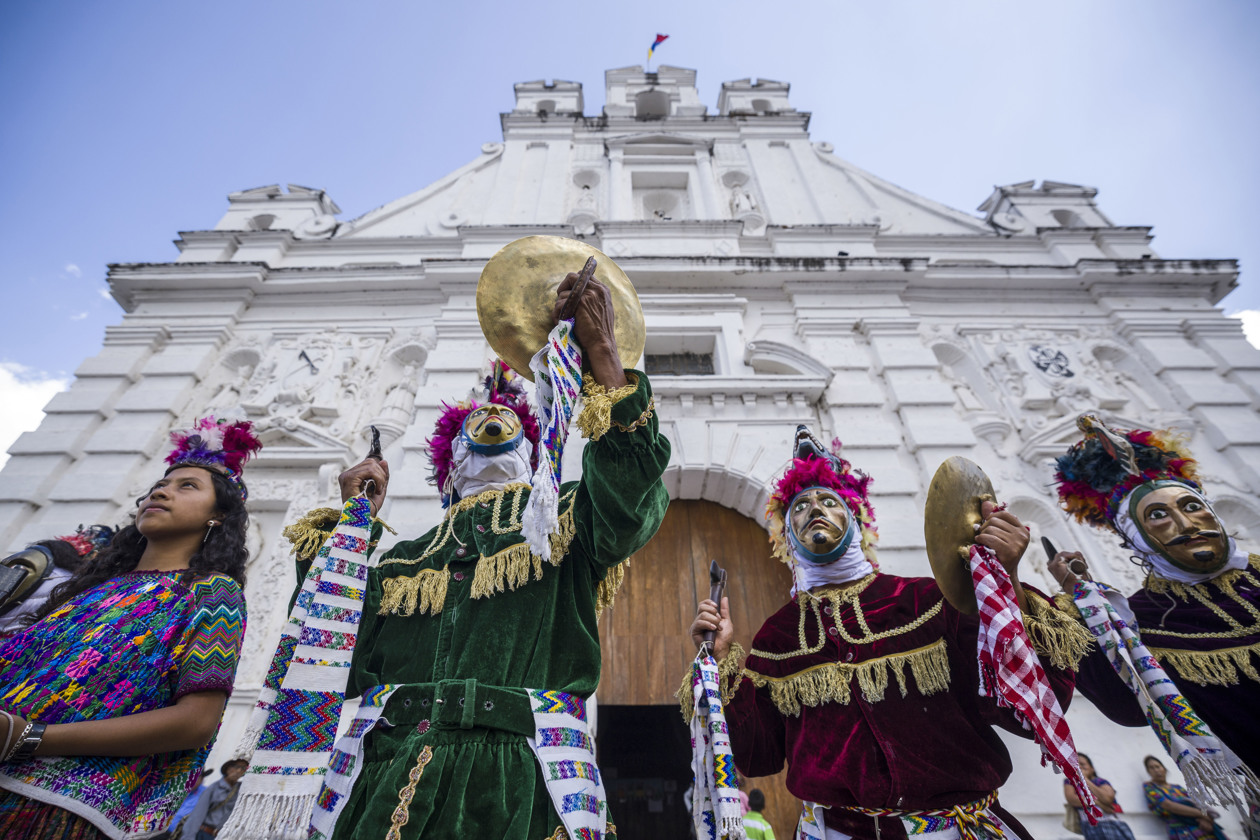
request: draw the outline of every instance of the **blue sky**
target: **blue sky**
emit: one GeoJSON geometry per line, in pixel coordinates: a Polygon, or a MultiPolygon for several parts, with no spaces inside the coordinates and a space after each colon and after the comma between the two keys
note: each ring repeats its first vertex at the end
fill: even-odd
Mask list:
{"type": "Polygon", "coordinates": [[[872,2],[574,3],[397,3],[276,0],[195,4],[125,0],[109,3],[49,1],[8,6],[0,41],[0,281],[12,308],[0,344],[0,423],[14,419],[17,402],[39,402],[99,348],[105,327],[122,319],[119,306],[103,294],[107,263],[173,260],[176,232],[213,227],[231,191],[275,182],[325,188],[350,218],[422,187],[478,155],[481,143],[499,138],[498,114],[511,108],[513,82],[555,77],[584,83],[587,114],[602,108],[604,69],[642,63],[655,33],[669,33],[657,61],[697,69],[702,100],[713,109],[721,81],[756,76],[790,82],[794,107],[813,112],[812,136],[834,143],[838,155],[907,189],[970,212],[999,184],[1043,178],[1098,186],[1100,207],[1119,225],[1154,225],[1156,252],[1171,258],[1238,258],[1244,265],[1240,288],[1222,304],[1227,311],[1260,310],[1260,286],[1251,275],[1260,260],[1257,139],[1260,135],[1260,4],[1244,2],[872,2]]]}

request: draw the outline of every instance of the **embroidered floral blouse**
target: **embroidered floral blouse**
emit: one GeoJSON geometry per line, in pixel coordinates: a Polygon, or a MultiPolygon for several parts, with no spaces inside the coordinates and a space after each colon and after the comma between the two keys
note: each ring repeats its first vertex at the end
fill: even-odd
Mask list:
{"type": "MultiPolygon", "coordinates": [[[[796,797],[830,806],[907,809],[944,809],[980,799],[1004,784],[1012,769],[1009,754],[993,727],[1029,737],[1011,711],[978,694],[977,617],[960,614],[946,602],[933,579],[876,574],[849,590],[831,590],[820,596],[804,593],[768,619],[755,636],[740,683],[726,710],[736,764],[745,776],[771,775],[788,763],[787,787],[796,797]]],[[[1072,692],[1073,673],[1063,667],[1089,643],[1070,617],[1058,614],[1046,598],[1026,587],[1033,613],[1023,616],[1058,701],[1066,708],[1072,692]],[[1054,639],[1059,652],[1050,657],[1048,641],[1054,639]]],[[[870,817],[832,810],[827,825],[856,837],[874,836],[870,817]]]]}
{"type": "MultiPolygon", "coordinates": [[[[186,694],[210,691],[231,693],[247,615],[241,589],[232,578],[216,574],[185,586],[178,582],[180,572],[130,572],[85,591],[36,624],[0,644],[0,706],[33,721],[51,724],[115,718],[169,706],[186,694]]],[[[198,783],[213,741],[202,749],[135,757],[40,756],[21,764],[0,764],[0,787],[33,799],[50,803],[85,817],[111,838],[146,838],[165,830],[174,812],[198,783]]]]}

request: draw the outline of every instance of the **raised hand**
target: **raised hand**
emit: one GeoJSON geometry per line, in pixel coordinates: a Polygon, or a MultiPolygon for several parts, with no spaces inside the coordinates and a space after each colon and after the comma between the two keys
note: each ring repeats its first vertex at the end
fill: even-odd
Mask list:
{"type": "MultiPolygon", "coordinates": [[[[614,310],[611,293],[605,285],[592,276],[578,302],[574,316],[574,332],[592,375],[598,383],[609,389],[619,388],[626,384],[622,364],[617,347],[614,329],[614,310]]],[[[554,323],[558,321],[580,276],[576,273],[569,273],[560,284],[552,315],[554,323]]]]}
{"type": "Polygon", "coordinates": [[[1071,593],[1073,587],[1080,578],[1089,576],[1087,562],[1081,552],[1073,552],[1059,551],[1048,564],[1049,571],[1065,592],[1071,593]]]}
{"type": "Polygon", "coordinates": [[[696,617],[690,628],[691,637],[698,649],[703,644],[705,631],[717,631],[712,644],[714,659],[721,660],[728,650],[735,631],[729,615],[729,598],[723,597],[720,614],[716,603],[709,598],[700,602],[696,617]]]}
{"type": "Polygon", "coordinates": [[[389,476],[389,467],[386,461],[369,457],[339,475],[339,484],[343,503],[364,491],[370,481],[370,489],[367,495],[372,507],[373,515],[379,510],[385,499],[389,476]]]}

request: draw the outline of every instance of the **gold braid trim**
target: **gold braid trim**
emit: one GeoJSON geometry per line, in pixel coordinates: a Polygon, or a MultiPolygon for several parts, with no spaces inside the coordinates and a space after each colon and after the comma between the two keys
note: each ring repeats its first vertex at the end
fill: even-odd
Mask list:
{"type": "MultiPolygon", "coordinates": [[[[513,590],[529,582],[531,566],[534,580],[542,580],[542,558],[533,554],[528,542],[520,542],[492,555],[483,557],[477,562],[470,591],[471,598],[485,598],[506,590],[513,590]]],[[[567,554],[575,534],[573,507],[577,494],[569,493],[569,506],[559,517],[558,531],[550,536],[551,557],[549,563],[557,567],[567,554]]]]}
{"type": "Polygon", "coordinates": [[[443,608],[449,580],[449,572],[446,568],[438,570],[428,569],[421,570],[414,576],[404,576],[385,578],[382,582],[383,590],[378,615],[396,614],[402,616],[412,616],[417,610],[422,614],[438,615],[443,608]]]}
{"type": "MultiPolygon", "coordinates": [[[[290,541],[293,547],[292,552],[298,559],[312,563],[322,546],[332,534],[340,520],[342,511],[329,507],[321,507],[310,511],[296,522],[282,530],[282,536],[290,541]]],[[[373,517],[373,522],[380,524],[393,535],[398,533],[381,519],[373,517]]],[[[377,544],[372,541],[371,546],[377,544]]]]}
{"type": "Polygon", "coordinates": [[[1078,614],[1074,604],[1069,610],[1057,609],[1046,599],[1029,590],[1026,595],[1030,611],[1022,613],[1022,619],[1031,642],[1038,655],[1048,660],[1052,666],[1059,669],[1076,670],[1081,660],[1088,652],[1093,641],[1090,632],[1074,616],[1078,614]]]}
{"type": "Polygon", "coordinates": [[[638,377],[632,373],[626,374],[627,385],[611,391],[596,382],[591,374],[587,373],[583,375],[583,386],[582,390],[584,405],[576,421],[577,427],[584,437],[597,442],[611,427],[611,410],[613,405],[636,391],[639,385],[638,377]]]}
{"type": "Polygon", "coordinates": [[[1166,649],[1153,647],[1148,648],[1161,663],[1172,666],[1184,678],[1202,685],[1236,685],[1240,683],[1239,672],[1252,681],[1260,682],[1260,674],[1251,659],[1253,655],[1260,658],[1260,643],[1250,645],[1210,651],[1193,651],[1166,649]]]}
{"type": "Polygon", "coordinates": [[[1148,575],[1142,587],[1151,593],[1165,593],[1170,592],[1181,599],[1188,601],[1192,599],[1191,588],[1211,583],[1231,598],[1237,600],[1234,584],[1252,572],[1260,573],[1260,555],[1249,554],[1249,568],[1231,570],[1200,584],[1186,584],[1157,576],[1153,574],[1148,575]]]}
{"type": "MultiPolygon", "coordinates": [[[[719,688],[723,704],[728,704],[738,688],[743,671],[742,664],[747,654],[738,642],[732,641],[727,652],[718,664],[719,688]]],[[[694,699],[692,681],[692,673],[690,668],[685,674],[676,695],[685,724],[690,724],[694,714],[694,699]]]]}
{"type": "Polygon", "coordinates": [[[802,705],[815,707],[831,701],[847,705],[852,700],[852,680],[855,675],[864,699],[872,704],[883,699],[888,685],[890,672],[896,680],[903,698],[908,694],[904,668],[909,665],[919,692],[926,696],[947,690],[950,684],[950,672],[945,639],[910,651],[877,658],[856,664],[842,663],[823,663],[785,677],[768,677],[745,668],[743,672],[759,687],[768,686],[772,701],[781,713],[799,717],[802,705]]]}
{"type": "Polygon", "coordinates": [[[598,585],[596,602],[597,618],[601,616],[605,610],[612,607],[616,596],[624,581],[625,575],[630,563],[628,558],[620,563],[608,569],[604,578],[598,585]]]}
{"type": "Polygon", "coordinates": [[[328,507],[322,507],[310,511],[293,524],[282,529],[282,536],[290,541],[293,548],[293,554],[302,561],[313,561],[319,549],[332,533],[340,519],[341,511],[328,507]]]}

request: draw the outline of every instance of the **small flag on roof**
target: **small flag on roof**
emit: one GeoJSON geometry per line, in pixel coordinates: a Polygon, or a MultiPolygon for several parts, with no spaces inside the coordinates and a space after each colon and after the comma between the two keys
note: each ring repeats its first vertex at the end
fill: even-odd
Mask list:
{"type": "Polygon", "coordinates": [[[649,49],[648,58],[648,62],[650,62],[653,56],[655,49],[663,43],[669,36],[664,34],[657,34],[655,39],[649,49]]]}

